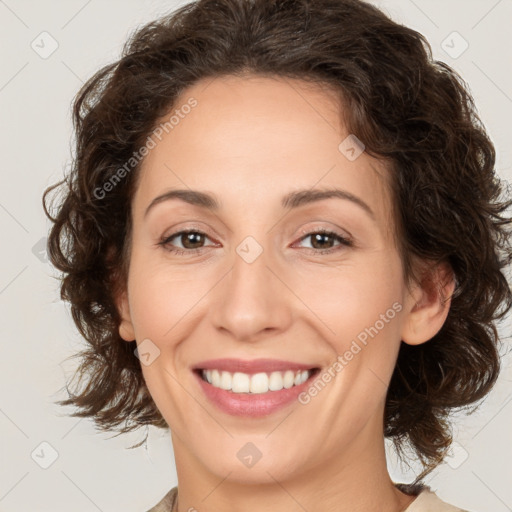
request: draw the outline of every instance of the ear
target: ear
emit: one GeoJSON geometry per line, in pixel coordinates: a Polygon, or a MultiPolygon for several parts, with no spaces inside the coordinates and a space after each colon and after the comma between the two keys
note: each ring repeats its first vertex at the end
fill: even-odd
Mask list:
{"type": "Polygon", "coordinates": [[[412,345],[417,345],[427,342],[439,332],[447,318],[451,303],[451,298],[454,292],[456,283],[453,271],[448,263],[442,262],[428,268],[423,264],[422,274],[419,282],[415,282],[406,299],[404,321],[402,327],[401,339],[406,343],[412,345]]]}
{"type": "Polygon", "coordinates": [[[116,300],[117,309],[121,318],[119,326],[119,334],[122,339],[126,341],[135,341],[134,329],[131,318],[127,291],[125,290],[120,294],[116,300]]]}
{"type": "Polygon", "coordinates": [[[120,337],[126,341],[135,341],[134,329],[132,324],[128,296],[126,278],[123,278],[122,271],[115,263],[115,257],[116,249],[114,246],[110,246],[107,251],[106,264],[110,271],[109,277],[111,290],[113,295],[116,308],[120,317],[120,322],[118,328],[120,337]]]}

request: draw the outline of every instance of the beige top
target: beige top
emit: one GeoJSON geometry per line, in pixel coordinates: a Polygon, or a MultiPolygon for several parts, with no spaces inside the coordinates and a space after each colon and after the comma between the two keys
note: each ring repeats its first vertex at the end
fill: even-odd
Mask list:
{"type": "MultiPolygon", "coordinates": [[[[401,491],[418,496],[403,512],[468,512],[445,502],[440,499],[429,487],[424,485],[412,486],[405,484],[395,484],[401,491]]],[[[176,486],[167,493],[161,501],[147,512],[177,512],[176,508],[177,488],[176,486]]]]}

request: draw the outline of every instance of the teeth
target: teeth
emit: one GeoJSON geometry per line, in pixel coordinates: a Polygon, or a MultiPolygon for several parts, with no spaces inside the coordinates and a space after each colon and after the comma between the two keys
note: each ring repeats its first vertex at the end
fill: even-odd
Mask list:
{"type": "MultiPolygon", "coordinates": [[[[250,381],[250,385],[249,389],[251,393],[263,393],[268,392],[269,388],[269,378],[266,373],[259,373],[251,376],[250,381]]],[[[244,378],[247,378],[249,376],[242,374],[238,375],[244,375],[244,378]]]]}
{"type": "Polygon", "coordinates": [[[225,371],[221,372],[220,385],[221,389],[227,390],[231,390],[232,386],[232,377],[230,373],[225,371]]]}
{"type": "Polygon", "coordinates": [[[283,384],[284,388],[288,389],[292,387],[294,384],[294,379],[295,375],[294,372],[290,371],[286,371],[284,375],[283,384]]]}
{"type": "Polygon", "coordinates": [[[250,379],[249,375],[241,373],[234,373],[232,379],[232,391],[235,393],[248,393],[250,390],[250,379]]]}
{"type": "Polygon", "coordinates": [[[294,371],[290,370],[283,372],[276,371],[269,374],[263,372],[250,375],[239,372],[232,373],[225,371],[215,370],[202,370],[202,377],[213,386],[225,390],[229,390],[235,393],[248,393],[257,394],[266,393],[269,391],[277,391],[299,385],[305,382],[309,377],[311,372],[307,370],[299,371],[294,371]]]}

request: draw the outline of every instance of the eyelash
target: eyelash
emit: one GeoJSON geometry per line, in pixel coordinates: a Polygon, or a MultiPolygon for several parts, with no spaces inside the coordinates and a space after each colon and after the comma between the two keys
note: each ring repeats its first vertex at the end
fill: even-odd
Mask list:
{"type": "MultiPolygon", "coordinates": [[[[354,243],[349,239],[342,236],[335,232],[327,230],[321,228],[321,229],[310,231],[305,234],[298,240],[301,241],[313,235],[318,234],[328,235],[331,236],[341,243],[339,245],[329,249],[311,249],[307,248],[315,254],[326,254],[336,252],[341,246],[349,247],[353,247],[354,243]]],[[[201,251],[204,247],[189,249],[182,249],[174,247],[169,248],[170,242],[171,240],[184,234],[193,233],[208,236],[206,233],[196,229],[188,229],[179,231],[163,238],[158,243],[158,245],[163,247],[168,251],[174,254],[181,255],[189,254],[190,255],[201,251]]]]}

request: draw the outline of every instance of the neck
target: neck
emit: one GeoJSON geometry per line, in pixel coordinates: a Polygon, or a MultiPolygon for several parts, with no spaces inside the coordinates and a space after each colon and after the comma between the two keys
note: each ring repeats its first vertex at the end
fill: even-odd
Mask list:
{"type": "Polygon", "coordinates": [[[415,497],[400,492],[390,478],[387,469],[383,435],[374,435],[382,430],[381,422],[373,419],[343,453],[335,453],[321,464],[303,471],[297,469],[285,480],[278,481],[272,477],[271,482],[249,483],[230,480],[229,473],[222,475],[212,474],[173,434],[173,442],[178,479],[178,512],[196,511],[203,512],[255,512],[268,509],[274,512],[331,512],[402,512],[411,504],[415,497]]]}

